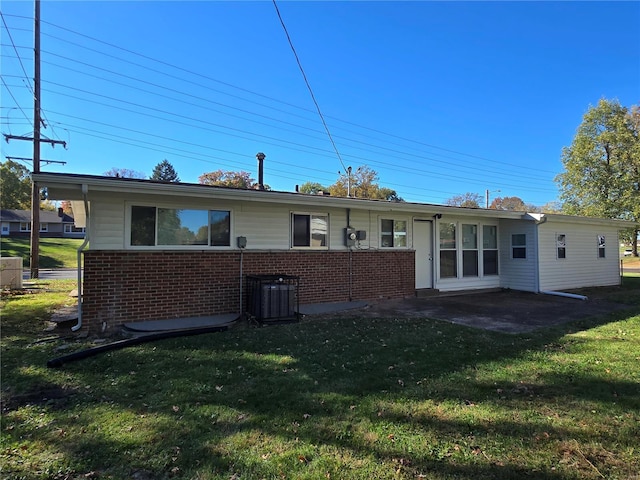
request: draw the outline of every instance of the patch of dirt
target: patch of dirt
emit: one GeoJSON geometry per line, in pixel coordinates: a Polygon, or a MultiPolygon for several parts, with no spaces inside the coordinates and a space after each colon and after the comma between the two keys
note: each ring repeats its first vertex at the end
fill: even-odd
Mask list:
{"type": "MultiPolygon", "coordinates": [[[[607,301],[608,289],[594,289],[589,295],[587,300],[509,290],[492,292],[426,297],[412,297],[401,299],[388,299],[371,302],[364,308],[348,311],[348,315],[375,318],[425,317],[483,329],[513,334],[529,332],[541,328],[557,325],[598,315],[604,315],[630,306],[607,301]]],[[[345,316],[344,312],[332,316],[345,316]]]]}
{"type": "Polygon", "coordinates": [[[60,409],[67,405],[69,398],[76,393],[75,389],[48,383],[44,383],[35,387],[31,391],[21,394],[13,394],[7,391],[3,391],[0,401],[0,411],[4,414],[12,411],[24,406],[29,405],[42,406],[46,405],[55,409],[60,409]]]}

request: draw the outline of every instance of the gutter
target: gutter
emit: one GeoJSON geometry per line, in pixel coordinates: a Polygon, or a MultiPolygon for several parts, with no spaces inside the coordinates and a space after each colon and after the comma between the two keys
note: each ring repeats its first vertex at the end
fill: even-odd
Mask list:
{"type": "Polygon", "coordinates": [[[85,237],[83,242],[77,250],[77,280],[78,302],[78,319],[77,324],[70,329],[74,332],[78,331],[82,326],[82,305],[83,297],[82,274],[82,252],[89,242],[90,233],[89,222],[90,217],[87,197],[88,191],[88,184],[82,184],[82,192],[85,210],[85,237]]]}

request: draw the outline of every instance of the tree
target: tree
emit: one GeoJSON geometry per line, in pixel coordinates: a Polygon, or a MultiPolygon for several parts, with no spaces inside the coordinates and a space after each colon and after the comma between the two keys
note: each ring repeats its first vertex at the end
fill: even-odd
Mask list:
{"type": "Polygon", "coordinates": [[[7,160],[0,165],[0,205],[2,209],[20,209],[25,210],[30,209],[31,201],[31,182],[28,169],[22,165],[11,160],[7,160]]]}
{"type": "MultiPolygon", "coordinates": [[[[561,157],[565,171],[556,177],[560,190],[564,213],[640,221],[640,110],[637,105],[629,108],[623,106],[616,100],[601,99],[595,107],[591,106],[585,114],[570,147],[563,148],[561,157]]],[[[638,256],[637,239],[638,229],[631,234],[634,255],[638,256]]]]}
{"type": "Polygon", "coordinates": [[[488,208],[492,209],[500,210],[517,211],[527,211],[527,205],[518,197],[515,196],[511,197],[496,197],[488,208]]]}
{"type": "MultiPolygon", "coordinates": [[[[257,184],[249,172],[243,171],[229,171],[217,170],[215,171],[202,174],[198,180],[200,184],[216,186],[224,186],[236,188],[251,189],[257,189],[257,184]]],[[[269,190],[268,185],[264,185],[265,190],[269,190]]]]}
{"type": "Polygon", "coordinates": [[[141,172],[126,168],[122,168],[112,167],[111,169],[103,173],[104,176],[113,177],[124,178],[143,179],[147,178],[145,174],[141,172]]]}
{"type": "Polygon", "coordinates": [[[155,166],[150,179],[152,180],[168,182],[180,182],[178,175],[171,163],[165,159],[155,166]]]}
{"type": "Polygon", "coordinates": [[[318,194],[329,190],[328,188],[323,186],[319,183],[315,182],[304,182],[299,188],[299,193],[310,194],[318,194]]]}
{"type": "Polygon", "coordinates": [[[480,203],[482,199],[481,195],[476,193],[468,192],[461,195],[457,195],[446,200],[446,205],[470,208],[480,208],[480,203]]]}
{"type": "Polygon", "coordinates": [[[378,175],[376,171],[365,165],[359,167],[354,171],[352,170],[350,174],[345,173],[341,173],[337,181],[328,188],[332,196],[347,197],[349,192],[351,197],[370,199],[378,199],[396,201],[403,201],[403,199],[397,195],[396,191],[390,188],[382,187],[378,184],[378,175]]]}

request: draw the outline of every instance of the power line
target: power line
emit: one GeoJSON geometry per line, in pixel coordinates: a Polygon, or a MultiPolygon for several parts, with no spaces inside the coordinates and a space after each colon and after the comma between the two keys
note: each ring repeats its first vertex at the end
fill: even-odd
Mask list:
{"type": "MultiPolygon", "coordinates": [[[[273,101],[299,109],[310,111],[301,107],[264,95],[224,82],[218,80],[168,63],[133,51],[89,36],[64,27],[49,23],[50,25],[106,45],[149,60],[195,75],[214,81],[239,90],[269,99],[273,101]]],[[[502,162],[479,156],[453,150],[422,142],[391,134],[354,123],[338,119],[334,117],[329,117],[341,122],[374,132],[380,135],[383,135],[424,146],[468,157],[482,160],[488,162],[497,163],[515,168],[528,169],[528,168],[506,162],[502,162]]],[[[91,48],[56,36],[50,35],[54,38],[103,55],[134,65],[138,66],[169,77],[194,84],[204,88],[247,101],[246,99],[210,88],[198,83],[189,81],[176,76],[167,74],[166,72],[149,68],[137,63],[109,54],[91,48]]],[[[300,116],[277,109],[276,110],[292,115],[300,116]]],[[[417,155],[421,158],[425,158],[424,155],[417,155]]],[[[267,107],[265,105],[256,103],[258,105],[267,107]]],[[[443,156],[447,159],[452,157],[443,156]]],[[[373,138],[379,139],[378,136],[373,138]]],[[[538,168],[536,171],[541,172],[538,168]]],[[[458,168],[461,166],[456,164],[458,168]]],[[[549,171],[549,173],[557,173],[549,171]]]]}
{"type": "Polygon", "coordinates": [[[348,170],[341,158],[340,154],[325,120],[314,94],[301,63],[291,39],[285,24],[281,16],[276,0],[273,0],[273,4],[275,8],[276,12],[286,36],[299,68],[317,111],[318,114],[326,131],[327,135],[344,170],[348,170]]]}

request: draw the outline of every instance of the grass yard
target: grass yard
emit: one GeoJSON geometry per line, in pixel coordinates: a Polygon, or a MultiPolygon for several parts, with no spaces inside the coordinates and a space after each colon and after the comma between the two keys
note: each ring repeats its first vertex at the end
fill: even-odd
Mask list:
{"type": "Polygon", "coordinates": [[[348,317],[333,321],[304,319],[300,324],[254,328],[237,328],[227,332],[166,340],[103,354],[53,370],[46,368],[47,360],[91,345],[91,339],[60,338],[42,330],[52,306],[67,303],[72,281],[39,282],[39,292],[3,298],[2,335],[2,477],[16,479],[292,479],[610,479],[638,479],[640,465],[640,276],[630,276],[612,294],[628,303],[629,309],[604,318],[593,318],[554,329],[518,336],[482,331],[427,319],[367,319],[348,317]]]}
{"type": "MultiPolygon", "coordinates": [[[[77,268],[77,251],[84,239],[56,238],[41,238],[39,244],[39,267],[47,269],[52,268],[77,268]]],[[[3,238],[0,241],[1,256],[12,257],[23,257],[23,268],[30,267],[30,238],[3,238]]]]}

